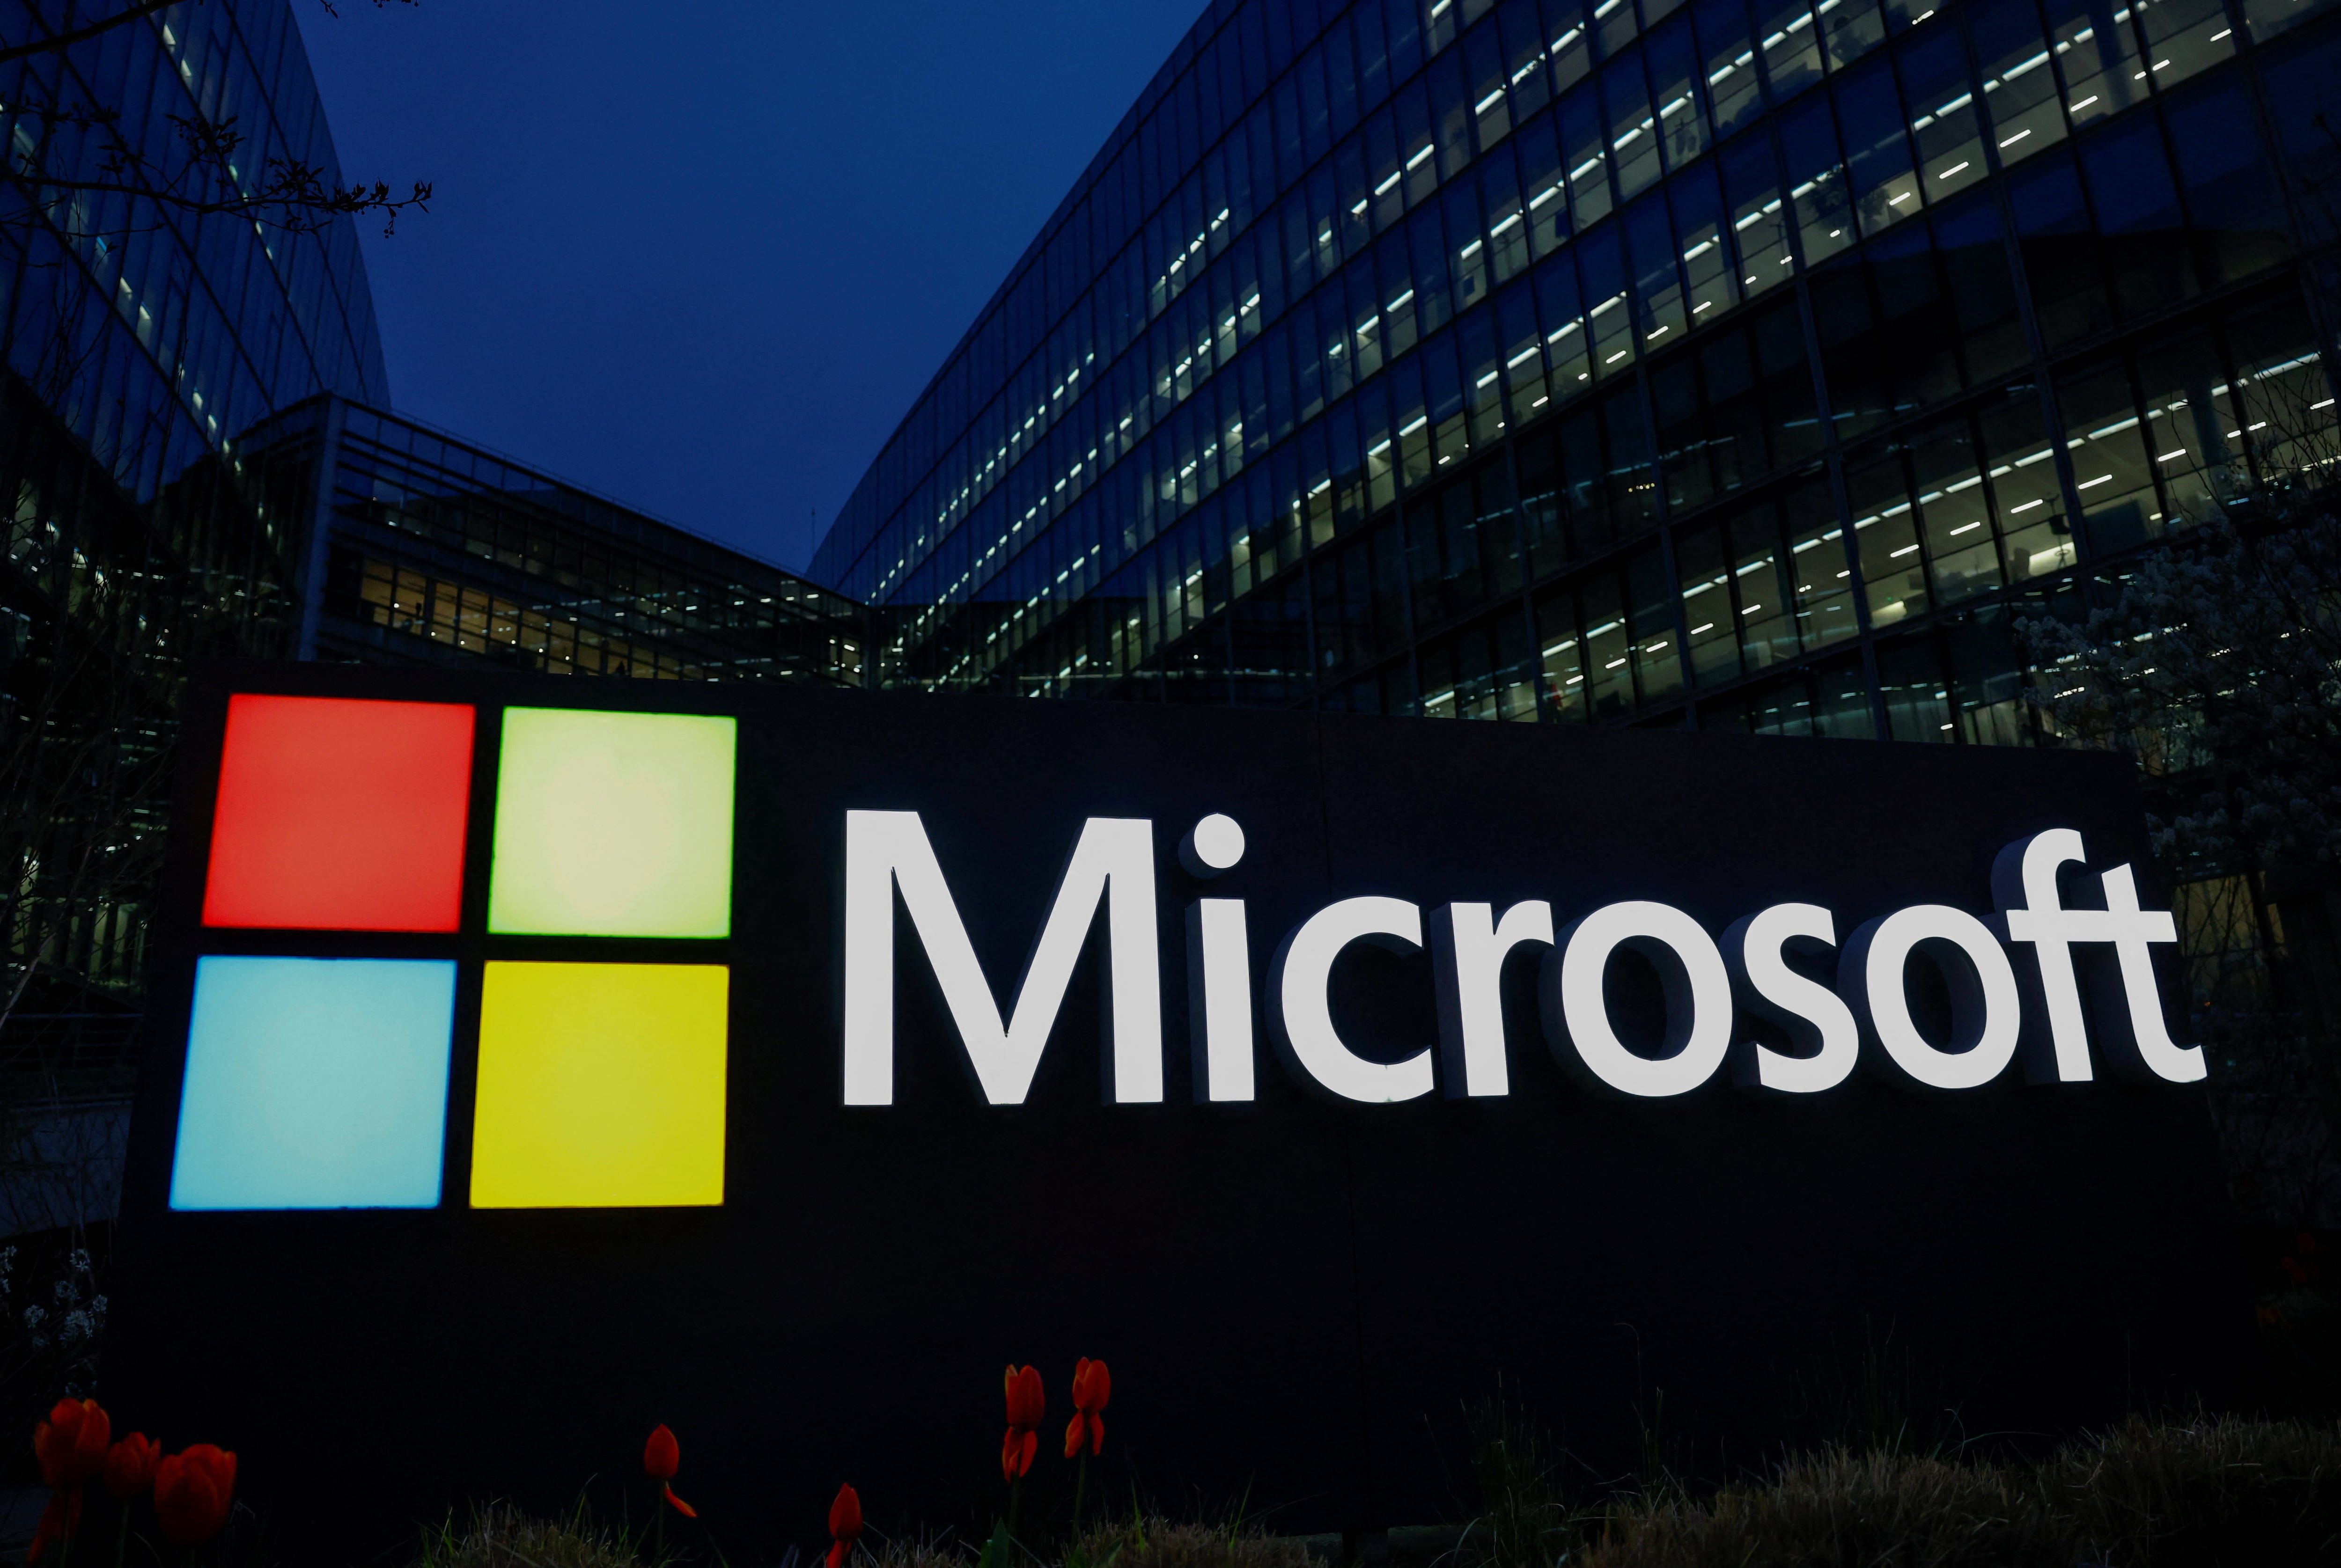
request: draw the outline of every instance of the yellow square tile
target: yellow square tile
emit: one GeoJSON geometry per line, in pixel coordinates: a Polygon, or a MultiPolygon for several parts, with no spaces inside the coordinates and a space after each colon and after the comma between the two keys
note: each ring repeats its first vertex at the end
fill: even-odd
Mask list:
{"type": "Polygon", "coordinates": [[[723,1201],[728,972],[723,966],[593,963],[489,962],[484,968],[470,1198],[473,1207],[589,1207],[711,1206],[723,1201]]]}

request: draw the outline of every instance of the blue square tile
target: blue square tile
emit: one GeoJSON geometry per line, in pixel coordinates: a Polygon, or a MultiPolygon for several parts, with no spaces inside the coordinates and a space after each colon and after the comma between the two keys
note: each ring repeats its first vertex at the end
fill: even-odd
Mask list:
{"type": "Polygon", "coordinates": [[[178,1210],[435,1206],[439,1203],[456,967],[445,961],[209,957],[198,960],[170,1202],[178,1210]]]}

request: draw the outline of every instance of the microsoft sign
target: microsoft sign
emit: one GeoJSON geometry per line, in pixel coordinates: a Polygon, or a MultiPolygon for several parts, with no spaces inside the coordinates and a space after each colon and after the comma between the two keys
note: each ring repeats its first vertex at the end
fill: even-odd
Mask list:
{"type": "Polygon", "coordinates": [[[2107,756],[653,683],[224,666],[194,699],[124,1220],[115,1364],[123,1389],[229,1434],[258,1484],[328,1462],[302,1435],[330,1417],[424,1496],[514,1484],[508,1448],[440,1431],[433,1412],[484,1388],[536,1412],[551,1494],[599,1466],[593,1434],[682,1420],[740,1468],[702,1479],[702,1507],[798,1484],[816,1517],[841,1464],[902,1499],[960,1466],[937,1396],[987,1408],[1000,1362],[1109,1354],[1131,1461],[1157,1492],[1188,1484],[1290,1503],[1292,1528],[1438,1518],[1440,1434],[1499,1377],[1592,1454],[1628,1448],[1654,1389],[1718,1434],[1757,1439],[1810,1358],[1890,1328],[1995,1426],[2093,1420],[2153,1389],[2216,1394],[2239,1315],[2172,913],[2153,881],[2127,763],[2107,756]],[[1211,1413],[1270,1379],[1290,1393],[1275,1444],[1230,1444],[1211,1413]]]}

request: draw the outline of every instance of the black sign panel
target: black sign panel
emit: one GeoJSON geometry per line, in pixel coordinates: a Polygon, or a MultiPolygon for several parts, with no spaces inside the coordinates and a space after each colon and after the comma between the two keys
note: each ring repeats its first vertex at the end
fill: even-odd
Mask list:
{"type": "Polygon", "coordinates": [[[1751,1456],[1825,1378],[1889,1337],[1972,1430],[2057,1430],[2162,1396],[2222,1393],[2244,1330],[2223,1198],[2128,763],[2091,755],[842,692],[230,666],[193,698],[172,882],[134,1134],[109,1392],[122,1424],[238,1449],[247,1486],[298,1508],[364,1475],[383,1509],[490,1493],[558,1502],[593,1475],[625,1474],[654,1422],[683,1437],[683,1491],[711,1520],[812,1538],[836,1484],[852,1479],[881,1524],[986,1518],[1000,1494],[1001,1368],[1038,1363],[1051,1401],[1033,1486],[1053,1486],[1074,1359],[1111,1362],[1106,1458],[1157,1498],[1249,1499],[1288,1530],[1452,1519],[1469,1508],[1463,1408],[1503,1383],[1598,1471],[1628,1464],[1648,1423],[1751,1456]],[[2134,1004],[2156,968],[2173,1041],[2134,1004]]]}

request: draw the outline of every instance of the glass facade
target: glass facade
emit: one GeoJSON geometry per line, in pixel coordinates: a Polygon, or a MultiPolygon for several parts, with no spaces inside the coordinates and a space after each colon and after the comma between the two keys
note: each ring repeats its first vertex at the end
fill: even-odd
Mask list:
{"type": "Polygon", "coordinates": [[[12,1038],[54,1043],[55,1050],[11,1050],[10,1063],[50,1065],[92,1042],[123,1039],[139,981],[145,913],[159,852],[179,671],[188,657],[283,650],[300,549],[266,510],[236,444],[239,432],[277,409],[328,390],[386,397],[384,362],[354,224],[344,216],[295,231],[153,195],[189,191],[189,124],[230,124],[240,140],[221,156],[242,184],[281,159],[340,175],[316,91],[287,0],[173,5],[54,50],[37,46],[92,17],[61,0],[0,0],[0,40],[31,52],[0,65],[0,818],[6,834],[5,982],[23,998],[6,1021],[12,1038]]]}
{"type": "Polygon", "coordinates": [[[1162,68],[882,452],[815,557],[813,575],[884,610],[876,679],[887,685],[2001,744],[2034,738],[2010,626],[2021,600],[2065,592],[2196,518],[2330,420],[2337,151],[2323,117],[2341,102],[2341,6],[2307,0],[1220,0],[1162,68]]]}
{"type": "Polygon", "coordinates": [[[294,529],[305,541],[293,657],[371,663],[495,665],[555,674],[608,674],[664,679],[807,680],[859,685],[865,637],[862,607],[780,570],[412,422],[330,396],[304,405],[253,432],[245,443],[275,506],[303,515],[294,529]]]}
{"type": "MultiPolygon", "coordinates": [[[[67,0],[0,0],[0,1108],[116,1103],[130,1086],[148,910],[159,874],[177,705],[186,660],[206,655],[481,664],[567,672],[680,678],[858,680],[865,640],[860,609],[802,580],[371,407],[389,401],[383,355],[353,220],[275,208],[254,214],[202,210],[173,194],[226,195],[190,181],[189,124],[231,124],[239,140],[220,157],[239,192],[284,162],[314,167],[329,188],[342,178],[289,0],[216,0],[95,13],[128,17],[65,47],[39,46],[92,18],[67,0]]],[[[35,1229],[18,1184],[0,1186],[13,1225],[35,1229]]],[[[102,1143],[118,1148],[119,1116],[108,1110],[102,1143]]]]}

